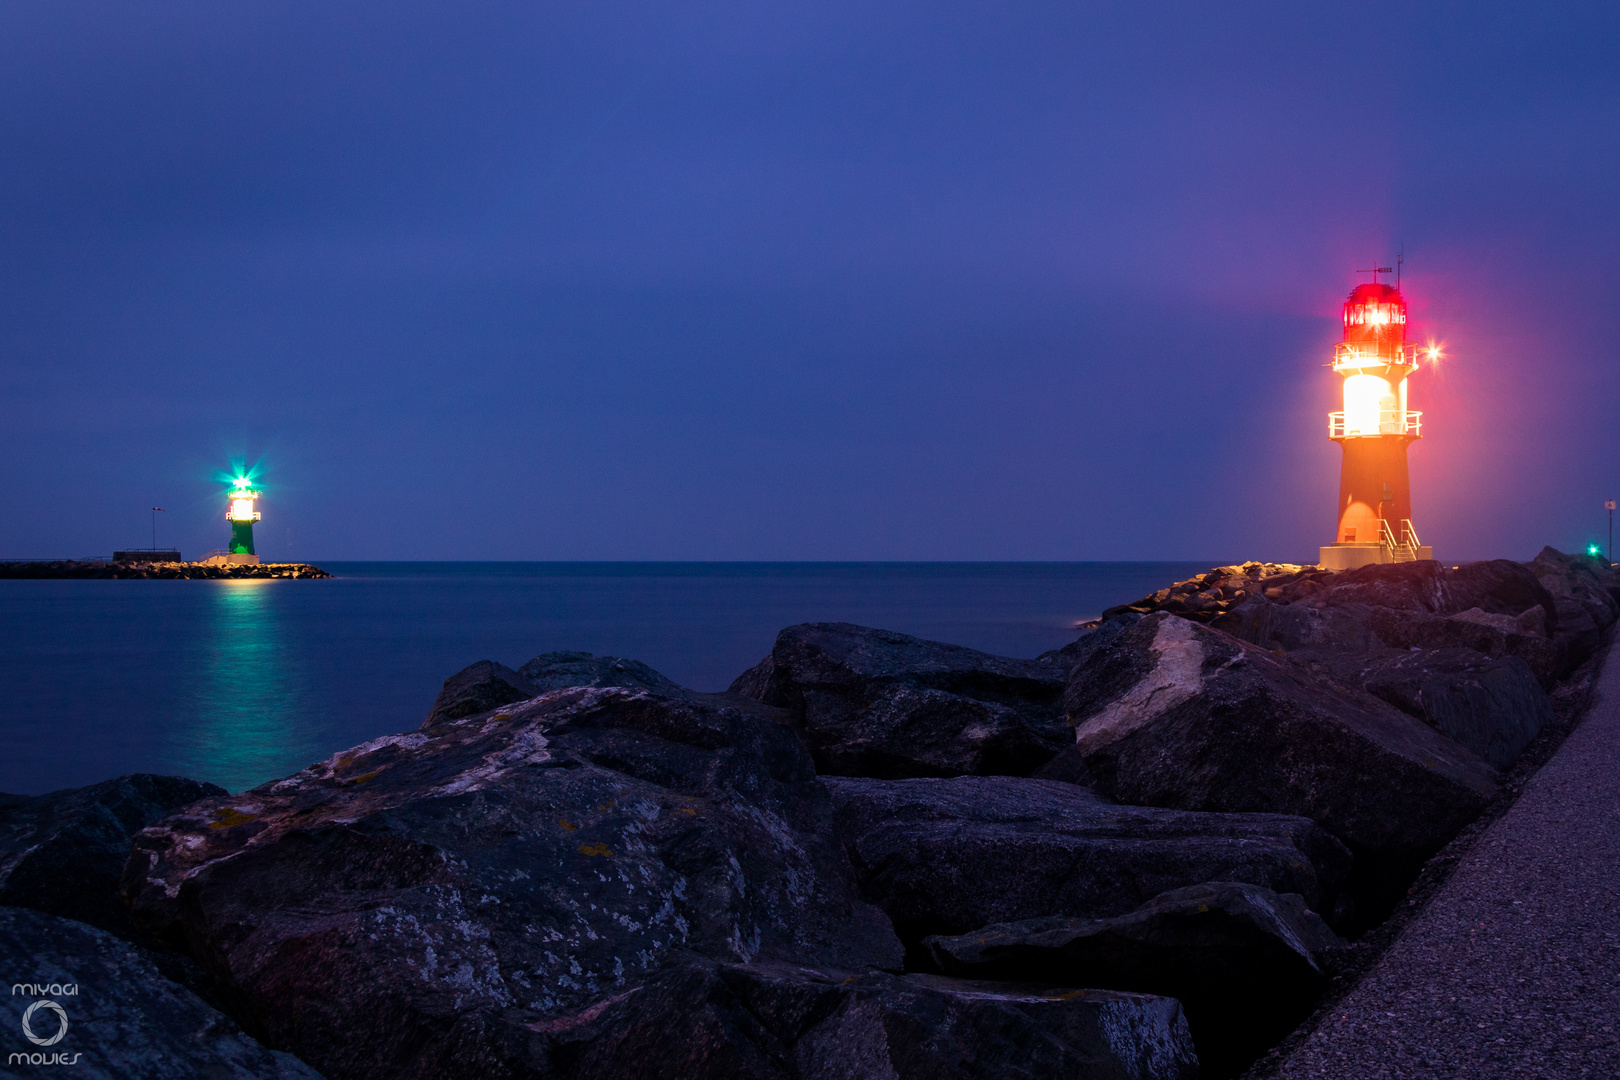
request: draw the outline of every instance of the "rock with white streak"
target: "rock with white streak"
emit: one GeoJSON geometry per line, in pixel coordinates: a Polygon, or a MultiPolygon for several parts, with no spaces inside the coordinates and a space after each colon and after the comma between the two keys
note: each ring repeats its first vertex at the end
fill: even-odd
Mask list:
{"type": "Polygon", "coordinates": [[[1079,750],[1099,789],[1122,802],[1203,811],[1292,813],[1312,819],[1347,844],[1358,860],[1350,884],[1372,912],[1394,902],[1388,891],[1402,888],[1416,867],[1477,815],[1497,790],[1499,775],[1485,761],[1430,727],[1366,692],[1335,685],[1262,648],[1163,612],[1148,616],[1076,668],[1065,695],[1079,750]]]}
{"type": "Polygon", "coordinates": [[[133,834],[193,801],[226,793],[224,788],[181,777],[133,774],[81,788],[64,790],[36,796],[0,795],[0,904],[25,907],[82,921],[127,937],[130,931],[128,913],[118,894],[118,884],[133,834]]]}
{"type": "Polygon", "coordinates": [[[899,966],[902,950],[884,914],[860,900],[847,859],[832,836],[832,807],[803,746],[781,717],[621,688],[574,688],[364,744],[291,777],[235,796],[207,799],[139,834],[122,883],[138,926],[198,959],[261,1036],[335,1078],[555,1075],[540,1033],[577,1023],[616,1002],[652,998],[639,990],[695,956],[714,963],[795,962],[858,972],[899,966]]]}

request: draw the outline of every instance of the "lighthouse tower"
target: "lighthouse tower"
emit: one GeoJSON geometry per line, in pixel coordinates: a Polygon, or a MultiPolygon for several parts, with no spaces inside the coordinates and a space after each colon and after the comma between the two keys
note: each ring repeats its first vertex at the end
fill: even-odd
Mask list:
{"type": "Polygon", "coordinates": [[[1407,339],[1407,306],[1398,288],[1376,281],[1381,268],[1373,272],[1374,282],[1357,286],[1343,306],[1344,338],[1334,349],[1332,367],[1342,378],[1343,410],[1329,413],[1329,437],[1341,445],[1343,454],[1334,543],[1320,547],[1320,564],[1331,569],[1346,569],[1368,564],[1432,559],[1432,548],[1421,545],[1413,523],[1406,447],[1420,437],[1421,413],[1408,410],[1408,379],[1418,368],[1418,347],[1407,339]]]}
{"type": "Polygon", "coordinates": [[[253,523],[261,518],[261,513],[255,509],[255,504],[261,493],[253,489],[251,481],[248,477],[237,477],[229,493],[229,508],[225,516],[231,525],[230,543],[225,561],[232,564],[259,564],[259,559],[255,552],[253,540],[253,523]]]}

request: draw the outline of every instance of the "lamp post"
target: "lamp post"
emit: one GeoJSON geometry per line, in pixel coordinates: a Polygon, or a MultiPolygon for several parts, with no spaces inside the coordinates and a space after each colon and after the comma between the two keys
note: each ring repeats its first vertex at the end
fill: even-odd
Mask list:
{"type": "Polygon", "coordinates": [[[1614,514],[1616,507],[1616,500],[1611,499],[1606,501],[1605,506],[1608,512],[1609,520],[1609,533],[1608,556],[1609,562],[1612,564],[1614,560],[1613,545],[1613,531],[1614,514]]]}

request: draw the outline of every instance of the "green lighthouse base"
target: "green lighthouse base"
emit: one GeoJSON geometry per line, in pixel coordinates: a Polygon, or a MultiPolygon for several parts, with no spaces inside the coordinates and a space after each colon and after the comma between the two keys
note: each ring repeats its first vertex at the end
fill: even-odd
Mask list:
{"type": "Polygon", "coordinates": [[[240,520],[230,517],[231,533],[229,547],[222,552],[214,553],[204,560],[205,564],[218,565],[260,565],[260,560],[254,550],[253,535],[253,520],[240,520]]]}

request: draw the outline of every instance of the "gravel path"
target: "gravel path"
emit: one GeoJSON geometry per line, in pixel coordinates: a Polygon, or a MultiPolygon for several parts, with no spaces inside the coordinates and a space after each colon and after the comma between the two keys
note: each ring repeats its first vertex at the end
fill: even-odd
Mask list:
{"type": "Polygon", "coordinates": [[[1620,658],[1603,666],[1592,710],[1501,819],[1484,833],[1433,898],[1359,984],[1274,1073],[1280,1078],[1551,1078],[1620,1078],[1620,800],[1620,658]]]}

